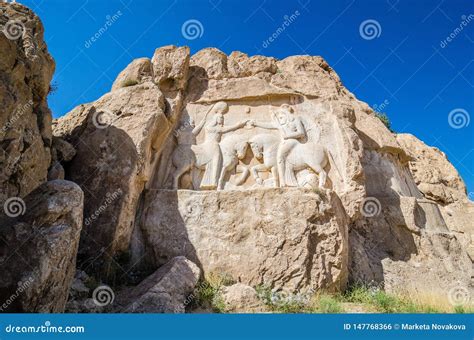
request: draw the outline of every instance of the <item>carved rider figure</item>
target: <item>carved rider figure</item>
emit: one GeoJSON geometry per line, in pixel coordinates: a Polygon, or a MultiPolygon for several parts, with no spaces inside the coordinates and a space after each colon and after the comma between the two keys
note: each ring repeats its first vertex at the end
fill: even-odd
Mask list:
{"type": "Polygon", "coordinates": [[[278,167],[279,185],[280,187],[291,186],[298,186],[296,178],[293,171],[288,171],[288,167],[286,158],[295,146],[305,141],[306,135],[306,129],[300,117],[294,115],[294,108],[287,104],[282,104],[276,113],[272,112],[272,116],[275,122],[252,122],[252,125],[267,129],[278,129],[280,132],[283,139],[278,148],[277,157],[278,167]]]}
{"type": "Polygon", "coordinates": [[[243,127],[247,124],[248,120],[238,123],[234,125],[225,127],[224,124],[224,114],[228,112],[228,104],[222,101],[215,104],[211,110],[213,114],[212,118],[206,125],[206,120],[207,114],[198,125],[194,128],[192,132],[194,136],[197,136],[204,126],[205,134],[204,142],[200,144],[191,146],[196,156],[196,164],[205,164],[204,174],[199,188],[206,190],[212,190],[217,188],[221,169],[222,167],[222,155],[219,143],[221,140],[222,134],[233,131],[243,127]]]}

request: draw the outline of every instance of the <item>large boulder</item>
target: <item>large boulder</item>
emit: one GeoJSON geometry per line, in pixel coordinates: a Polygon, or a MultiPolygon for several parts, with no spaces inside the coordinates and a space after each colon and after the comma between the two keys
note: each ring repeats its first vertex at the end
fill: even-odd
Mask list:
{"type": "Polygon", "coordinates": [[[5,302],[0,307],[2,312],[39,312],[43,313],[60,312],[64,310],[75,271],[76,257],[82,223],[83,194],[78,185],[68,181],[57,180],[45,183],[33,191],[24,200],[9,201],[5,214],[0,215],[0,269],[2,273],[0,280],[0,301],[5,302]]]}
{"type": "Polygon", "coordinates": [[[80,256],[86,258],[103,254],[96,262],[97,268],[119,252],[127,250],[131,236],[139,197],[151,173],[155,155],[170,128],[170,124],[163,111],[163,95],[155,84],[149,82],[138,85],[121,88],[105,95],[94,103],[79,106],[67,115],[59,119],[54,126],[54,133],[72,144],[76,150],[76,155],[66,166],[66,178],[78,183],[85,192],[84,221],[83,235],[81,241],[80,256]]]}
{"type": "Polygon", "coordinates": [[[180,107],[180,90],[166,88],[166,92],[162,91],[162,83],[155,84],[153,76],[166,76],[168,81],[175,79],[177,85],[186,78],[189,55],[189,50],[168,46],[163,54],[158,48],[152,61],[144,58],[133,61],[118,77],[111,92],[106,94],[94,102],[78,106],[69,113],[53,123],[54,135],[73,145],[76,151],[75,157],[64,165],[66,178],[78,183],[85,191],[84,226],[79,255],[79,259],[96,258],[92,266],[100,271],[104,270],[107,277],[113,270],[110,266],[114,258],[128,251],[132,237],[140,197],[155,170],[161,152],[176,120],[180,107]],[[173,64],[170,70],[166,61],[172,51],[178,51],[184,60],[180,65],[173,64]]]}
{"type": "Polygon", "coordinates": [[[128,313],[185,313],[186,299],[188,295],[192,293],[200,277],[200,270],[195,264],[184,257],[180,256],[172,259],[143,281],[138,286],[124,290],[118,295],[116,303],[114,307],[117,312],[128,313]]]}
{"type": "Polygon", "coordinates": [[[8,197],[24,197],[46,180],[51,158],[50,146],[52,141],[51,122],[51,113],[47,105],[47,97],[55,67],[54,61],[48,52],[43,38],[44,30],[39,18],[29,9],[17,3],[11,4],[0,2],[0,105],[1,109],[0,114],[0,202],[4,202],[8,197]]]}

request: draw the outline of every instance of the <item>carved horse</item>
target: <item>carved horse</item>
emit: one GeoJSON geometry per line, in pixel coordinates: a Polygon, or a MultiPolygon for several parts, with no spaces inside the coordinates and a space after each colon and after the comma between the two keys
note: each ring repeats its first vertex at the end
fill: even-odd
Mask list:
{"type": "Polygon", "coordinates": [[[248,168],[239,164],[239,160],[244,159],[249,146],[247,141],[243,141],[239,136],[230,136],[221,141],[220,145],[222,153],[223,158],[221,171],[218,184],[218,190],[223,190],[225,183],[225,177],[227,173],[235,170],[236,173],[242,173],[238,180],[237,179],[236,185],[240,185],[245,182],[250,172],[249,172],[248,168]]]}
{"type": "MultiPolygon", "coordinates": [[[[329,163],[328,152],[323,146],[315,143],[309,142],[298,144],[291,150],[286,159],[287,167],[287,171],[293,172],[305,169],[309,169],[319,175],[319,188],[324,188],[327,178],[327,172],[323,169],[329,163]]],[[[277,151],[281,139],[277,136],[269,134],[259,134],[249,141],[250,146],[255,157],[260,160],[263,158],[263,163],[255,166],[251,168],[252,175],[259,184],[263,183],[262,179],[259,177],[258,172],[267,171],[271,171],[274,180],[275,186],[279,186],[277,167],[277,151]]]]}
{"type": "MultiPolygon", "coordinates": [[[[191,145],[178,145],[174,151],[172,157],[172,163],[175,169],[172,175],[173,179],[173,188],[178,190],[181,177],[186,173],[191,172],[193,181],[193,187],[195,190],[199,188],[199,178],[198,173],[204,170],[209,160],[196,154],[191,145]]],[[[244,158],[248,148],[248,143],[245,141],[237,141],[233,138],[225,138],[220,144],[222,155],[222,163],[220,172],[218,189],[221,190],[224,188],[224,184],[226,173],[235,170],[242,173],[236,184],[239,185],[243,183],[247,178],[249,174],[249,170],[245,167],[238,164],[240,159],[244,158]]]]}
{"type": "Polygon", "coordinates": [[[256,159],[264,163],[253,166],[250,171],[255,180],[259,185],[263,185],[263,181],[258,173],[270,171],[271,172],[275,187],[279,187],[279,180],[277,162],[277,156],[278,146],[280,142],[280,137],[272,134],[259,134],[249,139],[249,144],[251,148],[253,154],[256,159]]]}

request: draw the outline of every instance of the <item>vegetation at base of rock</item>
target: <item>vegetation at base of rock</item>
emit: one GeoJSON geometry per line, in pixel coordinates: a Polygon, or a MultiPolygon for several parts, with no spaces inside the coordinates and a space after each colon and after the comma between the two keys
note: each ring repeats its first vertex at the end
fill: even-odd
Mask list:
{"type": "Polygon", "coordinates": [[[138,84],[138,81],[134,80],[127,80],[123,83],[122,87],[125,87],[134,86],[138,84]]]}
{"type": "Polygon", "coordinates": [[[221,289],[225,286],[231,285],[235,283],[229,276],[224,274],[210,273],[205,278],[200,280],[196,286],[195,292],[194,293],[195,297],[188,309],[199,309],[210,310],[216,313],[224,313],[226,310],[226,306],[221,295],[221,289]]]}
{"type": "Polygon", "coordinates": [[[388,293],[381,289],[362,285],[351,286],[345,293],[317,293],[309,300],[297,295],[285,296],[285,298],[278,297],[278,293],[274,292],[268,287],[260,286],[256,288],[259,296],[272,312],[283,313],[352,313],[356,308],[358,312],[369,313],[474,313],[474,306],[452,306],[447,300],[440,296],[425,294],[410,294],[406,293],[394,294],[388,293]]]}
{"type": "Polygon", "coordinates": [[[386,127],[392,132],[394,132],[392,128],[391,127],[391,123],[389,118],[386,113],[380,113],[376,112],[377,119],[378,117],[386,127]]]}

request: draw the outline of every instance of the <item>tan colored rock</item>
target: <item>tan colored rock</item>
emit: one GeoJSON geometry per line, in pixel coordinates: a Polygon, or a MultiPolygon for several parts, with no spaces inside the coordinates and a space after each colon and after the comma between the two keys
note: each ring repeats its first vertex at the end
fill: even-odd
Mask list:
{"type": "Polygon", "coordinates": [[[271,79],[271,84],[279,88],[289,89],[307,96],[322,97],[334,97],[347,93],[338,76],[320,56],[291,56],[277,62],[278,71],[271,79]]]}
{"type": "Polygon", "coordinates": [[[116,90],[120,88],[130,86],[134,86],[140,84],[144,82],[153,80],[153,66],[151,60],[148,58],[139,58],[131,62],[117,77],[112,86],[112,91],[116,90]]]}
{"type": "Polygon", "coordinates": [[[262,72],[273,74],[277,72],[277,60],[274,58],[262,56],[254,56],[250,57],[246,54],[238,51],[233,51],[229,56],[227,60],[227,68],[229,72],[232,77],[246,77],[255,75],[262,72]]]}
{"type": "Polygon", "coordinates": [[[189,47],[186,46],[182,47],[178,47],[170,45],[156,49],[152,60],[154,76],[154,81],[163,91],[184,90],[187,83],[190,55],[189,47]]]}
{"type": "Polygon", "coordinates": [[[258,295],[255,289],[247,285],[240,283],[239,283],[223,288],[221,294],[226,307],[226,312],[237,313],[258,313],[267,312],[267,308],[261,299],[259,299],[258,295]]]}
{"type": "Polygon", "coordinates": [[[39,19],[32,11],[20,4],[0,3],[0,105],[2,109],[0,113],[0,202],[4,202],[8,198],[14,196],[24,197],[46,180],[51,157],[50,153],[51,139],[51,114],[47,106],[47,95],[54,70],[56,65],[48,52],[43,37],[44,29],[39,19]]]}
{"type": "Polygon", "coordinates": [[[221,273],[245,284],[254,286],[264,284],[276,288],[285,288],[291,291],[302,291],[310,289],[340,290],[344,288],[347,277],[348,246],[347,241],[347,217],[335,193],[319,194],[311,190],[295,189],[267,189],[246,191],[220,191],[197,192],[182,190],[177,191],[161,190],[149,192],[145,198],[142,227],[154,255],[155,263],[159,265],[176,256],[185,256],[203,268],[204,273],[221,273]]]}
{"type": "MultiPolygon", "coordinates": [[[[55,136],[60,136],[76,147],[76,155],[68,165],[67,177],[80,185],[85,190],[84,231],[81,243],[80,256],[97,256],[106,250],[106,254],[113,256],[128,248],[133,228],[139,196],[150,177],[156,160],[156,155],[170,130],[170,123],[164,114],[164,98],[157,86],[151,82],[135,86],[122,88],[105,95],[92,104],[81,105],[57,121],[54,130],[55,136]]],[[[94,263],[98,266],[109,258],[104,255],[94,263]]]]}
{"type": "Polygon", "coordinates": [[[459,174],[443,152],[436,148],[428,146],[414,136],[409,134],[399,134],[395,137],[412,159],[409,164],[411,172],[419,189],[425,197],[431,199],[444,205],[467,199],[466,188],[464,183],[459,174]]]}
{"type": "Polygon", "coordinates": [[[126,313],[185,313],[185,302],[188,295],[192,293],[200,277],[200,269],[192,262],[188,260],[183,256],[179,256],[172,259],[167,263],[158,269],[155,273],[148,277],[137,286],[121,292],[117,297],[117,301],[114,307],[117,312],[126,313]]]}
{"type": "Polygon", "coordinates": [[[76,257],[82,224],[83,193],[77,185],[68,181],[57,180],[45,183],[29,194],[24,200],[24,204],[20,201],[10,203],[10,213],[18,214],[16,218],[0,215],[0,268],[1,274],[0,279],[0,300],[3,304],[0,308],[2,312],[27,312],[44,313],[63,312],[75,271],[76,257]]]}
{"type": "Polygon", "coordinates": [[[214,79],[221,79],[226,78],[230,75],[227,69],[227,55],[215,48],[206,48],[201,50],[192,56],[190,61],[190,65],[192,72],[194,76],[199,78],[214,79]]]}

